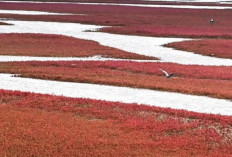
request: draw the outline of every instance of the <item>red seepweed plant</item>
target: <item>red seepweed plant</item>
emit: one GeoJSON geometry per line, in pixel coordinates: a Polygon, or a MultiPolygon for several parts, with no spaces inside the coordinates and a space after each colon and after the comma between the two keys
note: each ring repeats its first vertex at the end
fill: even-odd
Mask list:
{"type": "Polygon", "coordinates": [[[38,16],[1,14],[0,17],[5,18],[14,18],[24,20],[54,21],[65,22],[76,22],[88,24],[93,24],[111,26],[118,26],[116,27],[107,27],[100,30],[101,31],[112,33],[136,35],[157,36],[188,37],[192,37],[196,38],[203,37],[215,38],[219,37],[224,38],[231,38],[232,34],[232,27],[231,29],[232,22],[230,18],[232,14],[229,10],[205,9],[184,9],[162,8],[137,7],[121,6],[94,5],[74,4],[48,4],[38,3],[34,4],[22,3],[8,3],[0,2],[0,9],[30,10],[45,11],[68,13],[72,13],[85,14],[83,15],[78,15],[58,16],[50,15],[38,16]],[[215,22],[213,25],[208,23],[211,18],[215,18],[215,22]]]}
{"type": "Polygon", "coordinates": [[[4,22],[0,22],[0,25],[11,25],[9,24],[4,22]]]}
{"type": "Polygon", "coordinates": [[[107,61],[103,62],[99,61],[83,61],[61,62],[35,62],[30,62],[4,63],[0,63],[0,72],[7,73],[21,74],[21,77],[38,78],[40,79],[55,80],[73,82],[79,82],[124,86],[138,88],[146,88],[150,89],[168,91],[198,95],[201,95],[227,99],[232,99],[231,92],[232,85],[231,78],[232,80],[231,67],[204,66],[182,65],[167,63],[142,63],[136,62],[114,61],[107,61]],[[175,75],[170,79],[166,79],[163,74],[159,69],[161,68],[175,75]]]}
{"type": "Polygon", "coordinates": [[[108,155],[142,156],[152,156],[156,155],[167,156],[191,155],[198,156],[210,156],[214,155],[221,156],[225,156],[232,153],[231,135],[232,131],[231,127],[232,123],[231,117],[226,116],[202,114],[184,111],[132,104],[127,104],[86,99],[78,99],[20,92],[16,92],[0,90],[0,129],[0,153],[7,156],[16,155],[20,156],[22,155],[31,156],[36,155],[40,156],[61,155],[75,155],[73,156],[89,155],[110,156],[108,155]]]}
{"type": "Polygon", "coordinates": [[[74,38],[60,35],[38,34],[23,34],[11,33],[9,34],[0,34],[0,54],[3,55],[29,56],[58,57],[89,57],[99,55],[103,57],[110,58],[133,59],[144,59],[149,60],[156,59],[158,58],[140,55],[128,52],[114,48],[103,46],[98,43],[93,41],[74,38]]]}
{"type": "MultiPolygon", "coordinates": [[[[0,90],[0,154],[4,156],[156,156],[231,156],[232,152],[232,121],[231,116],[210,115],[170,109],[133,104],[127,104],[86,99],[77,99],[37,94],[0,90]]],[[[231,67],[199,66],[182,65],[167,63],[146,63],[113,61],[105,62],[87,61],[89,62],[32,62],[0,63],[0,72],[19,74],[23,77],[27,77],[65,81],[82,82],[106,84],[163,90],[185,93],[210,96],[220,98],[232,99],[231,67]],[[174,77],[166,80],[159,68],[174,73],[174,77]]],[[[227,10],[205,10],[125,7],[119,6],[99,6],[79,5],[11,3],[0,2],[0,9],[17,9],[80,13],[86,15],[52,16],[33,16],[0,14],[0,17],[28,20],[75,22],[113,26],[121,26],[101,29],[101,31],[125,34],[156,36],[205,37],[231,37],[231,13],[227,10]],[[216,24],[208,25],[209,17],[214,16],[216,24]]],[[[8,40],[12,52],[17,49],[23,53],[24,48],[8,40]]],[[[28,41],[21,36],[13,35],[11,39],[21,39],[28,41]]],[[[48,35],[39,36],[46,39],[45,44],[49,42],[48,35]]],[[[91,43],[91,48],[99,48],[95,43],[91,43]]],[[[29,36],[30,40],[42,42],[33,38],[33,35],[29,36]]],[[[68,44],[70,40],[59,37],[68,44]]],[[[34,53],[41,55],[41,50],[34,53]]],[[[121,56],[125,58],[125,53],[121,56]]]]}
{"type": "Polygon", "coordinates": [[[200,40],[196,40],[179,42],[175,42],[164,45],[164,46],[169,47],[175,48],[175,49],[187,51],[196,53],[209,56],[224,58],[232,58],[232,40],[230,39],[204,39],[200,40]]]}

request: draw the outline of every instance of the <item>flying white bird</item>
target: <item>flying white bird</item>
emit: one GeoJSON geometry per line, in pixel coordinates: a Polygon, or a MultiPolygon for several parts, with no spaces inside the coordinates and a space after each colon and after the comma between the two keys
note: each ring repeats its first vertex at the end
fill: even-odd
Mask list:
{"type": "Polygon", "coordinates": [[[159,69],[165,74],[166,78],[169,78],[173,76],[173,73],[169,74],[164,70],[163,69],[159,69]]]}

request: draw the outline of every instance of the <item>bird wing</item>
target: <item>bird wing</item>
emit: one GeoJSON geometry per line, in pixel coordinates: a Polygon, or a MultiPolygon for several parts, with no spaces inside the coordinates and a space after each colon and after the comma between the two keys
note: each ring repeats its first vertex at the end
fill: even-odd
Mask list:
{"type": "Polygon", "coordinates": [[[170,76],[169,75],[165,70],[161,69],[160,69],[166,76],[170,76]]]}

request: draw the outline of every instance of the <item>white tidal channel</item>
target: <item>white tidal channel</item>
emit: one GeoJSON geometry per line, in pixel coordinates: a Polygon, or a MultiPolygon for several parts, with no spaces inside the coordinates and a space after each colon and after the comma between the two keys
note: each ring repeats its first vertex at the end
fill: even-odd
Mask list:
{"type": "Polygon", "coordinates": [[[0,14],[12,14],[27,15],[84,15],[82,14],[78,14],[62,13],[46,12],[42,11],[34,11],[18,10],[0,10],[0,14]]]}
{"type": "Polygon", "coordinates": [[[139,89],[124,87],[118,87],[105,85],[101,85],[82,83],[72,83],[68,82],[52,81],[36,79],[25,78],[13,77],[9,74],[0,74],[0,88],[7,90],[16,90],[35,93],[48,94],[60,96],[64,96],[78,98],[87,98],[99,100],[113,101],[115,102],[132,103],[143,104],[153,106],[166,107],[176,109],[182,109],[202,113],[206,113],[226,115],[232,115],[232,102],[228,100],[219,99],[206,97],[207,96],[196,96],[190,95],[171,92],[167,92],[151,90],[147,89],[139,89]]]}
{"type": "Polygon", "coordinates": [[[186,5],[167,5],[161,4],[163,5],[147,4],[128,4],[112,3],[75,3],[77,4],[94,5],[101,5],[110,6],[108,5],[117,6],[126,6],[139,7],[143,7],[160,8],[169,8],[186,9],[218,9],[216,10],[221,9],[232,9],[232,7],[228,6],[202,6],[186,5]]]}
{"type": "MultiPolygon", "coordinates": [[[[177,8],[182,9],[180,8],[187,9],[232,9],[232,7],[230,6],[211,6],[203,5],[199,6],[195,5],[179,5],[177,4],[173,5],[169,5],[161,4],[163,5],[149,4],[132,4],[133,2],[131,4],[115,3],[90,3],[72,2],[52,2],[28,1],[3,1],[1,2],[14,3],[48,3],[52,4],[56,3],[63,4],[73,4],[90,5],[100,5],[111,6],[109,5],[118,6],[124,6],[141,7],[145,7],[162,8],[177,8]]],[[[152,1],[175,2],[191,2],[208,3],[231,4],[232,2],[230,1],[209,0],[141,0],[144,1],[152,1]]]]}
{"type": "Polygon", "coordinates": [[[156,57],[160,59],[161,62],[169,62],[181,64],[201,65],[230,66],[232,65],[232,59],[225,59],[206,56],[178,50],[175,50],[171,48],[167,48],[162,46],[164,44],[181,41],[187,40],[191,40],[193,39],[177,38],[151,37],[136,36],[130,35],[123,35],[106,33],[98,32],[91,32],[106,26],[87,25],[85,24],[71,23],[49,22],[27,21],[19,21],[9,20],[6,22],[13,25],[0,25],[0,33],[34,33],[55,34],[64,35],[82,39],[92,40],[98,42],[102,45],[116,48],[133,53],[156,57]]]}

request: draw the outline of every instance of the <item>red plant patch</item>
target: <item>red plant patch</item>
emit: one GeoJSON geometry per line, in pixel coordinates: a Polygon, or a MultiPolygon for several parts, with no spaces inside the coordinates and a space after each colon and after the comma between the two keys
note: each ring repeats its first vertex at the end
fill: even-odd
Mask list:
{"type": "Polygon", "coordinates": [[[196,53],[209,56],[212,56],[224,58],[232,58],[232,40],[227,39],[204,39],[202,40],[195,40],[179,42],[175,42],[164,45],[164,46],[169,47],[175,48],[175,49],[187,51],[196,53]]]}
{"type": "Polygon", "coordinates": [[[11,25],[9,24],[4,22],[0,22],[0,25],[11,25]]]}
{"type": "Polygon", "coordinates": [[[103,57],[121,58],[126,59],[157,59],[154,57],[149,57],[142,55],[131,53],[117,49],[101,45],[96,42],[92,41],[79,39],[58,35],[34,34],[0,34],[0,54],[3,55],[38,56],[66,57],[85,57],[97,55],[101,55],[103,57]]]}
{"type": "Polygon", "coordinates": [[[220,37],[227,38],[232,36],[232,21],[230,20],[232,16],[232,12],[226,9],[225,10],[201,9],[184,9],[162,8],[135,7],[121,6],[94,5],[66,4],[42,4],[38,3],[34,4],[22,3],[6,3],[0,2],[0,9],[31,10],[74,13],[82,14],[86,14],[82,16],[73,15],[65,16],[36,16],[14,15],[1,14],[0,17],[5,18],[15,18],[23,20],[36,20],[51,21],[74,22],[112,26],[122,26],[120,27],[110,27],[101,29],[101,31],[113,33],[138,35],[155,36],[164,36],[187,37],[220,37]],[[215,23],[210,25],[209,20],[214,17],[215,23]]]}
{"type": "MultiPolygon", "coordinates": [[[[148,1],[132,0],[134,1],[128,0],[95,0],[33,0],[31,1],[38,2],[58,2],[56,3],[63,2],[75,2],[92,3],[108,3],[125,4],[145,4],[162,5],[185,5],[202,6],[232,6],[231,4],[227,3],[208,2],[193,2],[175,1],[148,1]]],[[[27,3],[26,0],[24,3],[27,3]]],[[[24,2],[20,2],[22,3],[24,2]]]]}
{"type": "Polygon", "coordinates": [[[27,77],[51,80],[55,80],[73,82],[80,82],[121,86],[125,86],[139,88],[144,88],[168,91],[208,96],[227,99],[232,99],[232,71],[231,67],[202,66],[182,65],[167,63],[148,63],[128,62],[106,61],[108,62],[88,61],[74,62],[34,62],[0,63],[0,72],[7,73],[22,74],[21,77],[27,77]],[[161,68],[169,72],[175,73],[173,78],[167,80],[159,69],[161,68]]]}
{"type": "Polygon", "coordinates": [[[167,109],[131,104],[116,103],[86,99],[77,99],[19,92],[6,91],[0,90],[0,129],[0,153],[7,156],[17,155],[18,156],[51,156],[55,155],[62,156],[86,156],[90,155],[97,156],[110,156],[114,155],[123,156],[152,156],[156,155],[165,156],[188,156],[192,155],[197,156],[225,156],[232,153],[232,139],[231,135],[232,131],[232,121],[231,117],[225,116],[201,114],[190,112],[167,109]]]}

